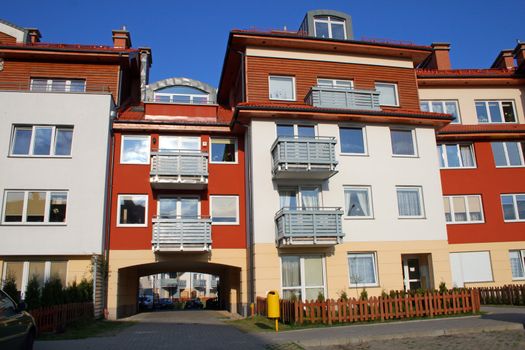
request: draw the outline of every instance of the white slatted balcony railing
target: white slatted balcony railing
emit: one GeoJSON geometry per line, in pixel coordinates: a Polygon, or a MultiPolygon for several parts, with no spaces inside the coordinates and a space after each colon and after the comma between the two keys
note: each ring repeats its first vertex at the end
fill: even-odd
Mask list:
{"type": "Polygon", "coordinates": [[[299,137],[279,136],[273,144],[271,150],[273,165],[272,173],[275,179],[296,179],[305,178],[322,180],[327,179],[337,173],[336,167],[337,163],[335,156],[335,147],[336,141],[334,137],[299,137]]]}
{"type": "Polygon", "coordinates": [[[177,278],[162,278],[164,279],[160,279],[160,286],[166,288],[173,288],[178,287],[178,285],[179,283],[177,278]]]}
{"type": "Polygon", "coordinates": [[[194,279],[192,282],[192,284],[193,288],[197,288],[204,289],[206,288],[206,280],[204,279],[194,279]]]}
{"type": "Polygon", "coordinates": [[[347,109],[364,110],[372,110],[376,111],[381,110],[379,100],[380,92],[373,90],[360,90],[351,88],[333,87],[327,87],[313,86],[305,97],[305,103],[316,107],[325,108],[347,109]]]}
{"type": "Polygon", "coordinates": [[[316,208],[297,209],[285,208],[278,211],[275,216],[276,228],[276,241],[278,247],[295,246],[303,246],[307,245],[314,246],[326,246],[335,245],[341,242],[344,236],[342,229],[342,218],[343,212],[340,208],[332,207],[318,207],[316,208]]]}
{"type": "Polygon", "coordinates": [[[211,237],[211,219],[199,217],[154,217],[153,222],[152,249],[158,252],[181,251],[210,251],[212,242],[211,237]]]}
{"type": "Polygon", "coordinates": [[[206,187],[208,182],[208,154],[197,151],[173,151],[152,152],[150,176],[150,182],[152,186],[157,189],[202,189],[206,187]]]}
{"type": "Polygon", "coordinates": [[[181,289],[185,289],[187,284],[186,280],[178,280],[178,288],[181,289]]]}

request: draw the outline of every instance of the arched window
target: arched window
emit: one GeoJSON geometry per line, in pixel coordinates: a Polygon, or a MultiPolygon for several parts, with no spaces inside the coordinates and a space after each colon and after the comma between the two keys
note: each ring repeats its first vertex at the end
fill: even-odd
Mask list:
{"type": "Polygon", "coordinates": [[[168,103],[197,104],[206,104],[210,103],[209,93],[203,91],[196,88],[185,86],[170,86],[165,88],[159,89],[154,91],[154,102],[168,103]]]}

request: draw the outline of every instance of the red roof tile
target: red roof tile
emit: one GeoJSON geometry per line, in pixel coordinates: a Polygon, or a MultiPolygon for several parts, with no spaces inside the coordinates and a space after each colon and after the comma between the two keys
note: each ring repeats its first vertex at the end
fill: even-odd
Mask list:
{"type": "Polygon", "coordinates": [[[4,47],[8,47],[30,49],[37,49],[41,50],[48,49],[57,49],[67,51],[96,51],[119,52],[138,52],[139,50],[135,48],[126,49],[120,48],[115,48],[111,46],[99,45],[70,44],[54,43],[46,43],[39,42],[35,43],[12,43],[14,44],[2,43],[0,46],[4,47]]]}
{"type": "Polygon", "coordinates": [[[440,78],[447,77],[445,78],[466,77],[481,77],[479,78],[488,77],[510,77],[515,75],[516,69],[454,69],[448,70],[426,69],[418,69],[416,70],[418,78],[440,78]]]}

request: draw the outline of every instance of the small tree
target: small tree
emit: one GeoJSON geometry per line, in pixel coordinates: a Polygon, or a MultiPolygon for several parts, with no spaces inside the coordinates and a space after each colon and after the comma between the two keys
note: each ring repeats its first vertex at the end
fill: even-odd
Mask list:
{"type": "Polygon", "coordinates": [[[348,296],[345,290],[343,289],[338,293],[339,297],[339,300],[347,301],[348,300],[348,296]]]}
{"type": "Polygon", "coordinates": [[[364,288],[363,288],[360,295],[360,299],[363,300],[363,301],[368,299],[368,294],[366,289],[364,288]]]}
{"type": "Polygon", "coordinates": [[[66,303],[75,303],[80,301],[80,295],[76,281],[73,281],[65,290],[65,298],[66,303]]]}
{"type": "Polygon", "coordinates": [[[317,300],[319,302],[323,302],[325,301],[325,297],[323,292],[319,291],[318,293],[317,300]]]}
{"type": "Polygon", "coordinates": [[[46,306],[50,306],[62,304],[65,302],[65,294],[62,283],[60,278],[52,278],[47,281],[42,289],[41,301],[41,305],[45,307],[46,306]]]}
{"type": "Polygon", "coordinates": [[[17,289],[16,283],[16,279],[13,275],[9,274],[3,283],[3,291],[9,295],[17,304],[20,302],[20,293],[17,289]]]}
{"type": "Polygon", "coordinates": [[[441,294],[449,292],[448,291],[448,289],[445,282],[442,281],[439,285],[439,291],[441,294]]]}
{"type": "Polygon", "coordinates": [[[27,306],[28,310],[39,308],[41,305],[40,301],[41,295],[40,284],[36,275],[33,275],[29,281],[26,290],[24,299],[27,306]]]}

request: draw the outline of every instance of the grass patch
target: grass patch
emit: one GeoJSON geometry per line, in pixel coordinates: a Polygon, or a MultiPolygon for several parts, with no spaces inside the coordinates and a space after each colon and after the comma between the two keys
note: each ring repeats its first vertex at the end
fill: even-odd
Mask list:
{"type": "Polygon", "coordinates": [[[55,340],[78,339],[82,339],[92,337],[109,336],[113,336],[125,329],[137,323],[132,321],[119,321],[97,320],[79,320],[68,325],[64,333],[43,333],[38,336],[38,340],[55,340]]]}

